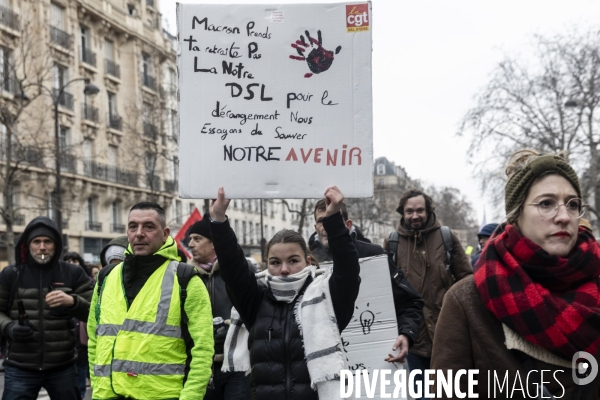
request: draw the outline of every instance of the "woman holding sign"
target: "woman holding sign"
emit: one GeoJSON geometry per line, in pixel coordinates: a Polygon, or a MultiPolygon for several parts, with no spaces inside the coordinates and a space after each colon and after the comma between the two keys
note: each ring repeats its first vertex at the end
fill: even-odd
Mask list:
{"type": "Polygon", "coordinates": [[[483,250],[472,277],[455,284],[446,294],[436,330],[431,367],[438,370],[479,370],[474,380],[463,375],[459,386],[441,398],[460,397],[458,391],[464,392],[468,389],[481,398],[539,398],[600,399],[600,383],[597,360],[600,354],[600,247],[593,235],[579,225],[585,207],[577,174],[562,156],[543,154],[523,149],[512,156],[506,171],[508,178],[505,190],[506,223],[497,228],[483,250]]]}
{"type": "Polygon", "coordinates": [[[319,399],[324,400],[340,398],[339,374],[341,369],[347,369],[340,333],[351,320],[360,284],[358,255],[340,212],[343,195],[336,186],[327,189],[325,195],[327,203],[326,218],[322,221],[328,234],[334,262],[333,272],[320,270],[311,264],[311,256],[304,239],[297,232],[286,230],[278,232],[269,242],[266,249],[268,269],[257,277],[247,269],[247,261],[225,214],[229,203],[223,188],[219,189],[217,199],[211,203],[210,212],[213,243],[232,302],[242,321],[235,320],[235,310],[231,311],[233,329],[229,329],[223,370],[234,371],[251,369],[252,399],[263,400],[319,399]],[[248,346],[243,346],[247,337],[248,346]]]}

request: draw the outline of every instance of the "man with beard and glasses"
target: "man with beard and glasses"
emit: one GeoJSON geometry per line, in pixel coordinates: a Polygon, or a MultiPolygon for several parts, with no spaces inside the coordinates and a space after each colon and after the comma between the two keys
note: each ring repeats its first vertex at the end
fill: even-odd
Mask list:
{"type": "MultiPolygon", "coordinates": [[[[435,212],[432,198],[418,189],[410,189],[401,196],[399,206],[396,211],[402,216],[397,230],[397,249],[394,255],[397,266],[403,270],[410,285],[418,291],[424,301],[423,315],[417,339],[409,351],[407,358],[409,369],[425,370],[430,368],[434,334],[444,295],[454,283],[473,273],[469,260],[455,234],[451,232],[438,221],[435,212]],[[447,232],[449,243],[445,243],[443,229],[447,232]]],[[[393,251],[392,241],[386,240],[383,247],[393,251]]],[[[417,375],[417,379],[422,380],[423,375],[417,375]]]]}
{"type": "Polygon", "coordinates": [[[52,221],[45,217],[37,217],[29,223],[15,247],[15,263],[0,272],[0,332],[8,341],[8,352],[5,363],[5,384],[2,399],[35,399],[43,386],[51,399],[71,400],[80,399],[80,393],[77,387],[77,352],[75,348],[74,318],[85,321],[88,317],[92,288],[89,278],[81,266],[70,264],[59,260],[63,246],[62,236],[52,221]]]}

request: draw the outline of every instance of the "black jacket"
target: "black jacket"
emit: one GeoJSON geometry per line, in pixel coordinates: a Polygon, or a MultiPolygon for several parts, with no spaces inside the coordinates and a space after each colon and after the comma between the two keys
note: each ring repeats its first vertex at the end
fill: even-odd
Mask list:
{"type": "MultiPolygon", "coordinates": [[[[310,386],[310,379],[306,364],[302,339],[294,317],[294,307],[297,300],[291,303],[278,302],[259,286],[253,273],[248,270],[242,249],[238,245],[235,235],[227,221],[223,223],[211,223],[211,232],[222,276],[227,285],[229,296],[250,333],[249,344],[251,364],[252,400],[305,400],[318,399],[318,395],[310,386]]],[[[327,231],[332,250],[334,265],[344,265],[345,268],[334,269],[329,282],[333,306],[340,332],[347,326],[352,317],[360,283],[358,255],[340,214],[323,219],[323,223],[327,231]]],[[[308,278],[303,290],[307,287],[311,280],[308,278]]]]}
{"type": "Polygon", "coordinates": [[[70,264],[59,260],[62,247],[62,238],[53,222],[45,217],[37,217],[29,223],[16,245],[16,264],[5,268],[0,274],[0,334],[4,334],[8,324],[19,319],[17,300],[22,300],[34,334],[32,342],[21,343],[8,341],[8,354],[6,358],[6,364],[30,370],[44,371],[68,366],[76,361],[75,338],[73,317],[83,321],[87,321],[93,288],[88,276],[81,266],[70,264]],[[26,241],[30,231],[42,225],[56,232],[55,252],[49,264],[42,265],[29,261],[30,256],[26,241]],[[73,295],[75,303],[71,308],[65,309],[58,308],[50,309],[44,298],[52,286],[73,295]],[[16,291],[11,295],[12,288],[16,291]],[[10,306],[11,296],[13,301],[10,306]]]}
{"type": "MultiPolygon", "coordinates": [[[[388,257],[388,265],[392,282],[392,290],[396,314],[398,329],[398,335],[403,334],[409,337],[410,347],[417,338],[420,322],[422,318],[422,310],[424,303],[420,295],[407,281],[402,270],[396,267],[390,257],[388,257]],[[392,278],[397,274],[396,280],[392,278]]],[[[351,234],[360,259],[380,255],[387,254],[383,248],[377,245],[361,241],[355,234],[351,234]]],[[[320,262],[332,261],[331,251],[316,239],[311,245],[310,249],[314,257],[320,262]]]]}

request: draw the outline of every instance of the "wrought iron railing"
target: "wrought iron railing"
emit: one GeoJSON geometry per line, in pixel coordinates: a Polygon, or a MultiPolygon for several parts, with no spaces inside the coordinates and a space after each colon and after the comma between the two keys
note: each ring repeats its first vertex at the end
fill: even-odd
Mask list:
{"type": "Polygon", "coordinates": [[[122,130],[122,119],[123,118],[118,115],[114,114],[108,114],[108,126],[113,129],[118,130],[122,130]]]}
{"type": "Polygon", "coordinates": [[[63,153],[62,153],[60,157],[60,167],[61,171],[76,174],[77,172],[77,160],[75,156],[71,154],[63,153]]]}
{"type": "Polygon", "coordinates": [[[156,126],[151,123],[147,122],[144,122],[143,128],[143,132],[144,136],[153,140],[156,140],[158,136],[158,130],[156,126]]]}
{"type": "Polygon", "coordinates": [[[89,49],[85,48],[84,47],[81,51],[81,60],[86,63],[92,66],[96,67],[96,53],[95,53],[89,49]]]}
{"type": "Polygon", "coordinates": [[[152,90],[155,90],[156,86],[155,85],[155,78],[147,74],[144,74],[143,77],[143,85],[148,88],[152,90]]]}
{"type": "Polygon", "coordinates": [[[93,178],[107,181],[122,184],[127,186],[138,187],[139,185],[137,172],[123,170],[116,167],[90,161],[84,161],[84,175],[93,178]]]}
{"type": "Polygon", "coordinates": [[[109,75],[111,75],[117,78],[120,78],[120,66],[113,61],[109,59],[105,59],[105,73],[109,75]]]}
{"type": "MultiPolygon", "coordinates": [[[[58,104],[70,110],[74,110],[74,100],[73,95],[63,90],[63,91],[59,98],[58,99],[58,104]]],[[[53,91],[55,98],[59,96],[59,89],[54,88],[53,91]]]]}
{"type": "Polygon", "coordinates": [[[125,225],[112,223],[111,226],[111,231],[117,233],[125,233],[125,225]]]}
{"type": "Polygon", "coordinates": [[[99,232],[102,231],[102,223],[94,221],[86,221],[86,229],[90,231],[95,231],[99,232]]]}
{"type": "Polygon", "coordinates": [[[164,191],[170,193],[174,194],[177,192],[178,188],[178,182],[175,180],[165,180],[163,181],[164,185],[164,191]]]}
{"type": "Polygon", "coordinates": [[[58,28],[51,26],[50,31],[51,42],[67,49],[71,50],[73,44],[72,35],[65,32],[58,28]]]}
{"type": "Polygon", "coordinates": [[[151,174],[147,174],[146,179],[146,186],[153,191],[159,191],[160,189],[160,178],[151,174]]]}
{"type": "Polygon", "coordinates": [[[84,119],[95,123],[98,123],[99,119],[99,112],[98,108],[92,106],[87,104],[83,104],[82,107],[82,114],[84,119]]]}
{"type": "Polygon", "coordinates": [[[19,16],[15,13],[5,7],[0,7],[0,24],[1,24],[16,31],[20,30],[19,16]]]}

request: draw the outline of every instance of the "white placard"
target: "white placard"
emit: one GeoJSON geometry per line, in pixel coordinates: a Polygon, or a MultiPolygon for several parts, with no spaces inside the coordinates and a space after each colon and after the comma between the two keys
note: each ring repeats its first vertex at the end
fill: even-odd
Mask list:
{"type": "Polygon", "coordinates": [[[178,4],[179,128],[180,195],[185,198],[214,198],[219,186],[224,186],[229,198],[321,198],[327,186],[337,185],[347,197],[371,197],[373,192],[373,182],[371,61],[372,41],[371,2],[357,3],[266,5],[200,5],[178,4]]]}
{"type": "MultiPolygon", "coordinates": [[[[392,352],[392,348],[398,335],[398,331],[389,271],[387,255],[360,259],[360,271],[361,282],[358,297],[355,303],[355,312],[349,324],[342,333],[344,348],[350,370],[355,371],[359,369],[371,372],[375,370],[391,370],[392,374],[399,369],[408,369],[405,363],[389,363],[383,360],[392,352]]],[[[386,388],[386,393],[391,394],[395,387],[393,383],[386,388]]],[[[377,380],[377,389],[373,398],[379,399],[379,383],[377,380]]],[[[322,263],[321,266],[325,268],[331,268],[332,263],[322,263]]],[[[366,394],[363,380],[361,394],[366,394]]]]}

